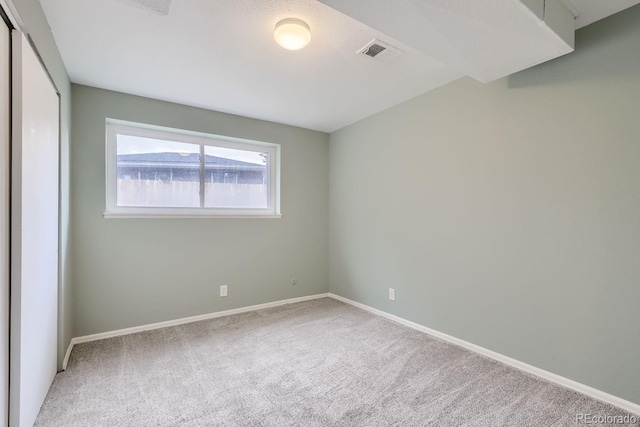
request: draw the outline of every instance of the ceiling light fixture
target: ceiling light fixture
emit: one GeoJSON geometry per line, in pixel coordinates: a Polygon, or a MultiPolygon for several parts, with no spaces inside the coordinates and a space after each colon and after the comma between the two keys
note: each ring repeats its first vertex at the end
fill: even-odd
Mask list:
{"type": "Polygon", "coordinates": [[[309,27],[305,22],[299,19],[291,18],[287,18],[277,22],[274,33],[274,37],[277,43],[284,48],[290,50],[299,50],[306,46],[311,41],[311,35],[309,27]]]}

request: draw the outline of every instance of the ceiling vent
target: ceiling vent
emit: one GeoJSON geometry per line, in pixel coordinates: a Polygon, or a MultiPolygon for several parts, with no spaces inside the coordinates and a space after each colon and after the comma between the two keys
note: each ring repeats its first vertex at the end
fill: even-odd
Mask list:
{"type": "Polygon", "coordinates": [[[383,62],[390,62],[402,55],[402,51],[386,43],[380,41],[380,40],[375,39],[356,52],[359,55],[365,55],[367,56],[383,62]]]}

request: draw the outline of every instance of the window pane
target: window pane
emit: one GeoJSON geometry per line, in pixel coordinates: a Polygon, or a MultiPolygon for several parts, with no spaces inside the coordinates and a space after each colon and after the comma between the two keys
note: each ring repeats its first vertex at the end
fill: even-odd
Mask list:
{"type": "Polygon", "coordinates": [[[269,208],[269,165],[270,161],[268,153],[241,150],[209,146],[205,146],[205,207],[232,208],[269,208]]]}
{"type": "Polygon", "coordinates": [[[199,191],[200,179],[199,145],[118,134],[117,139],[117,206],[145,207],[200,207],[199,191]]]}

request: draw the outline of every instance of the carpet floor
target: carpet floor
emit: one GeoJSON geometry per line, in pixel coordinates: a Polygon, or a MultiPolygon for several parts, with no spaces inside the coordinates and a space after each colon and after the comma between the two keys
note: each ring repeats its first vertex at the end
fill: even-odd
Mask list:
{"type": "Polygon", "coordinates": [[[332,299],[325,298],[75,345],[67,369],[57,375],[36,421],[36,426],[441,426],[576,426],[576,415],[625,416],[622,410],[530,375],[441,340],[332,299]]]}

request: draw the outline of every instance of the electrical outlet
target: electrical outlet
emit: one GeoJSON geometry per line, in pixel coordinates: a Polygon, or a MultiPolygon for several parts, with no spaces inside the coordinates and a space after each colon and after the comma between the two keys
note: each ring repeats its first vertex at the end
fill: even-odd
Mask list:
{"type": "Polygon", "coordinates": [[[394,301],[395,301],[395,289],[391,288],[389,288],[389,300],[394,301]]]}
{"type": "Polygon", "coordinates": [[[224,285],[220,286],[220,297],[226,297],[227,295],[227,285],[224,285]]]}
{"type": "Polygon", "coordinates": [[[292,278],[291,281],[291,285],[296,285],[298,282],[296,278],[292,278]]]}

